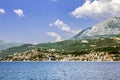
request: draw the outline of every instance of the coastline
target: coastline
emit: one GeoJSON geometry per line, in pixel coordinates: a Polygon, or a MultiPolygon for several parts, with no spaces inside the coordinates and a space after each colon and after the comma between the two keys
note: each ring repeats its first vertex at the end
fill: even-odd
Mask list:
{"type": "Polygon", "coordinates": [[[57,62],[67,62],[65,63],[74,62],[86,62],[84,63],[94,62],[94,63],[98,62],[102,63],[100,62],[108,62],[112,63],[116,62],[120,62],[120,61],[0,61],[0,63],[3,62],[12,62],[10,63],[15,62],[40,62],[44,63],[45,62],[46,63],[47,62],[51,63],[54,62],[52,63],[57,62]]]}

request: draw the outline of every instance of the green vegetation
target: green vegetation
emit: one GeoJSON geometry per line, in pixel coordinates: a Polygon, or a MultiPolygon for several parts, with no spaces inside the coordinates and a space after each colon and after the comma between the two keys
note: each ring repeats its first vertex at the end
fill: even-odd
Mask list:
{"type": "Polygon", "coordinates": [[[0,55],[1,58],[8,56],[6,55],[11,55],[15,53],[19,53],[24,52],[28,50],[30,50],[34,48],[34,45],[30,44],[24,44],[24,45],[16,47],[9,48],[5,50],[1,50],[0,55]]]}
{"type": "MultiPolygon", "coordinates": [[[[111,57],[112,58],[115,60],[120,60],[120,38],[118,35],[117,37],[105,38],[92,39],[80,40],[69,40],[53,43],[45,43],[34,45],[30,44],[26,44],[22,45],[23,46],[8,48],[10,49],[0,51],[0,58],[9,59],[7,58],[14,60],[12,61],[21,60],[21,58],[18,58],[14,57],[17,55],[15,55],[16,53],[19,57],[23,55],[25,56],[29,56],[30,54],[33,56],[29,57],[29,60],[42,60],[47,58],[48,60],[48,57],[53,57],[50,59],[54,60],[58,59],[62,59],[66,56],[67,57],[69,55],[74,56],[76,57],[81,55],[82,56],[86,54],[87,55],[91,54],[94,55],[95,59],[96,59],[95,55],[103,56],[106,55],[109,57],[111,55],[115,56],[113,57],[115,58],[111,57]],[[34,55],[35,52],[32,51],[37,50],[37,54],[34,55]],[[56,55],[60,57],[56,58],[56,55]],[[15,56],[13,56],[14,54],[15,56]]],[[[89,60],[85,58],[85,59],[82,60],[89,60]]],[[[23,57],[22,60],[24,59],[23,57]]],[[[91,60],[93,59],[88,59],[91,60]]]]}

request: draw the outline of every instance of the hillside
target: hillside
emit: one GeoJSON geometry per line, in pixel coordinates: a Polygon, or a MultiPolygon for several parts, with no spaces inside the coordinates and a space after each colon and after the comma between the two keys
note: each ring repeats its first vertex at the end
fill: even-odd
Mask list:
{"type": "Polygon", "coordinates": [[[4,50],[9,48],[12,47],[23,45],[21,43],[17,43],[11,42],[10,43],[0,40],[0,50],[4,50]]]}
{"type": "MultiPolygon", "coordinates": [[[[44,43],[35,45],[31,44],[26,44],[19,46],[12,47],[5,50],[1,50],[0,53],[0,60],[3,61],[27,61],[25,60],[32,61],[47,61],[50,59],[54,60],[55,61],[76,61],[120,61],[120,17],[116,17],[111,19],[110,19],[96,25],[90,28],[88,28],[82,31],[72,38],[72,39],[59,42],[51,43],[44,43]]],[[[6,44],[2,41],[0,41],[0,44],[6,44]]]]}
{"type": "Polygon", "coordinates": [[[115,17],[111,19],[109,19],[98,24],[92,27],[86,29],[82,31],[72,38],[73,39],[87,39],[92,38],[107,37],[115,36],[119,34],[120,34],[120,17],[115,17]]]}
{"type": "Polygon", "coordinates": [[[49,59],[51,56],[54,57],[53,60],[61,60],[61,61],[65,59],[65,60],[67,59],[68,61],[75,60],[82,61],[84,60],[93,61],[93,59],[97,61],[119,61],[120,59],[120,36],[116,36],[118,37],[108,38],[91,39],[81,40],[70,40],[54,43],[45,43],[36,45],[26,44],[19,47],[16,47],[10,48],[6,50],[1,51],[0,56],[2,59],[0,60],[8,60],[8,61],[13,59],[23,61],[23,60],[27,60],[34,61],[38,59],[38,61],[49,60],[49,59]],[[30,55],[32,56],[26,59],[25,57],[26,57],[30,56],[30,55]],[[39,56],[42,55],[42,58],[41,56],[39,60],[38,57],[39,56]],[[103,57],[108,57],[104,59],[103,58],[103,57]],[[92,56],[92,58],[89,57],[92,56]],[[37,50],[37,52],[35,51],[37,50]],[[24,57],[22,57],[23,55],[24,57]],[[100,57],[101,55],[101,59],[100,57]],[[35,53],[36,52],[36,55],[35,53]]]}

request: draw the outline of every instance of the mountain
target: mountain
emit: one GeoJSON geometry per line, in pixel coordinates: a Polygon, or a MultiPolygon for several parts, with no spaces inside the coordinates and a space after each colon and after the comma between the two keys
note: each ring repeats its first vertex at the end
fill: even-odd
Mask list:
{"type": "Polygon", "coordinates": [[[0,44],[4,44],[5,42],[1,40],[0,39],[0,44]]]}
{"type": "Polygon", "coordinates": [[[20,43],[16,43],[12,42],[8,43],[4,41],[0,40],[0,50],[4,50],[9,48],[12,47],[23,45],[20,43]]]}
{"type": "Polygon", "coordinates": [[[86,60],[91,61],[91,59],[93,60],[97,59],[97,60],[106,61],[109,56],[110,61],[111,60],[120,61],[120,17],[117,17],[110,19],[103,22],[92,27],[86,29],[82,31],[75,36],[74,35],[73,39],[63,41],[54,43],[43,43],[34,45],[32,44],[26,44],[19,46],[18,46],[14,43],[7,43],[3,41],[0,40],[0,49],[7,49],[5,50],[1,50],[0,53],[0,60],[7,61],[20,61],[28,60],[32,61],[37,60],[44,60],[47,58],[51,57],[58,60],[67,58],[72,59],[71,57],[74,57],[73,61],[74,60],[78,60],[82,58],[84,58],[81,60],[86,60]],[[113,36],[115,37],[110,37],[113,36]],[[71,56],[70,58],[68,57],[71,56]]]}
{"type": "Polygon", "coordinates": [[[108,37],[120,34],[120,17],[115,17],[110,19],[109,19],[98,24],[92,27],[86,29],[80,32],[75,36],[71,39],[80,39],[95,38],[104,37],[108,37]]]}

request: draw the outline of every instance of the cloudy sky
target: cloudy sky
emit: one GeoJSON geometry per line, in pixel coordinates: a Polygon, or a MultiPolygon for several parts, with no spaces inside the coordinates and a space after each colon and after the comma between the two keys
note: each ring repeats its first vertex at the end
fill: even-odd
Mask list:
{"type": "Polygon", "coordinates": [[[0,0],[0,40],[3,40],[9,42],[14,42],[33,43],[53,42],[61,41],[64,40],[69,39],[78,33],[82,30],[86,28],[90,27],[100,22],[113,17],[120,16],[120,0],[0,0]]]}

